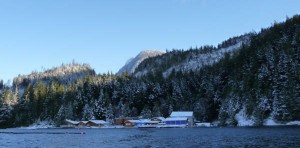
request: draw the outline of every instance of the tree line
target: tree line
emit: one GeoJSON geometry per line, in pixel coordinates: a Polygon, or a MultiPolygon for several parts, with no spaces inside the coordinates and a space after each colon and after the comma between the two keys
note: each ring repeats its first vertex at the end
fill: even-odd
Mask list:
{"type": "MultiPolygon", "coordinates": [[[[107,120],[113,123],[113,119],[120,117],[139,116],[145,118],[156,116],[168,117],[172,111],[193,111],[197,121],[212,122],[216,121],[222,126],[235,126],[239,123],[235,115],[242,113],[246,119],[253,120],[258,127],[263,124],[264,120],[270,118],[280,122],[286,122],[300,119],[300,17],[297,15],[283,23],[278,23],[251,36],[250,43],[244,45],[238,50],[231,54],[227,54],[217,63],[205,66],[198,70],[182,71],[172,71],[167,77],[162,74],[168,67],[186,59],[188,54],[198,54],[218,48],[210,46],[195,48],[186,51],[175,50],[154,58],[150,58],[141,63],[137,70],[148,72],[144,75],[137,77],[133,74],[125,73],[119,76],[110,73],[97,75],[93,72],[77,75],[68,80],[65,76],[63,82],[56,76],[36,79],[27,83],[20,83],[24,81],[15,82],[11,87],[3,85],[3,80],[0,84],[0,127],[12,127],[29,125],[39,120],[51,121],[58,125],[62,124],[65,119],[79,120],[102,119],[107,120]],[[155,69],[151,69],[154,60],[167,61],[162,65],[154,65],[155,69]]],[[[222,44],[220,48],[234,42],[234,38],[222,44]]]]}

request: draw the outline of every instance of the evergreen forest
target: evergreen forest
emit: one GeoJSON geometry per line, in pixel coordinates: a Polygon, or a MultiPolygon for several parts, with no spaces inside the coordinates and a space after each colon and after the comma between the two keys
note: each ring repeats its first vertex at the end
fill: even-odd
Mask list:
{"type": "Polygon", "coordinates": [[[113,124],[115,118],[124,117],[135,117],[148,118],[160,116],[168,117],[172,111],[193,111],[196,119],[201,122],[215,122],[220,126],[237,126],[239,122],[236,115],[241,116],[246,120],[252,120],[255,126],[262,126],[266,119],[271,119],[279,123],[300,120],[300,16],[296,15],[280,23],[275,22],[271,27],[262,29],[258,32],[253,32],[229,39],[221,43],[217,47],[211,46],[193,47],[187,50],[177,49],[168,50],[164,54],[145,59],[136,69],[134,73],[125,72],[117,75],[110,72],[103,74],[97,74],[89,65],[76,63],[66,64],[41,72],[33,72],[28,75],[20,75],[14,79],[11,85],[5,84],[0,80],[0,128],[27,126],[39,121],[46,121],[57,126],[63,124],[65,119],[78,120],[88,120],[95,119],[108,121],[113,124]],[[221,49],[235,49],[226,52],[221,49]]]}

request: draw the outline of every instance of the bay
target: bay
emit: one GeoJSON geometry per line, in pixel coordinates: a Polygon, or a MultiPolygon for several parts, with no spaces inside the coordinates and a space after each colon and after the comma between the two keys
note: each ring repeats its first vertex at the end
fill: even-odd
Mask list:
{"type": "Polygon", "coordinates": [[[6,129],[0,130],[0,147],[33,147],[40,148],[63,147],[61,148],[70,147],[139,147],[200,147],[300,147],[300,127],[276,127],[248,128],[244,127],[242,128],[164,128],[160,129],[154,128],[149,129],[137,128],[107,129],[103,128],[97,129],[38,129],[34,130],[22,129],[6,129]]]}

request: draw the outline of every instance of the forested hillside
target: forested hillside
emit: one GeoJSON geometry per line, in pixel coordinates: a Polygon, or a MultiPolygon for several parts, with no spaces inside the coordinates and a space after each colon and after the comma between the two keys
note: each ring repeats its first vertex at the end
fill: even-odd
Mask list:
{"type": "MultiPolygon", "coordinates": [[[[189,110],[194,111],[196,119],[204,122],[216,122],[222,126],[232,126],[241,125],[241,120],[246,121],[252,125],[263,125],[266,120],[270,119],[280,123],[296,120],[300,120],[300,16],[297,15],[283,23],[275,23],[272,27],[263,29],[258,33],[247,34],[225,41],[217,47],[207,46],[185,50],[172,50],[162,55],[144,60],[139,66],[134,74],[123,73],[120,77],[110,73],[96,75],[92,72],[68,81],[61,81],[61,78],[68,80],[68,76],[74,72],[65,73],[58,77],[47,77],[27,81],[16,79],[12,87],[0,84],[0,127],[22,126],[29,125],[39,120],[52,122],[59,126],[66,119],[80,120],[103,119],[110,121],[116,117],[133,116],[139,116],[146,118],[153,116],[168,116],[172,110],[189,110]],[[20,95],[19,88],[24,88],[24,93],[20,95]],[[207,55],[215,55],[219,55],[207,59],[207,55]],[[185,68],[187,65],[197,65],[190,68],[185,68]],[[224,49],[230,49],[224,53],[224,49]],[[194,63],[198,61],[204,61],[198,63],[194,63]]],[[[53,71],[53,69],[44,72],[53,71]]]]}
{"type": "Polygon", "coordinates": [[[173,49],[172,51],[167,51],[167,53],[160,56],[151,57],[146,59],[145,58],[145,62],[141,63],[134,72],[135,72],[135,76],[141,76],[147,74],[148,72],[157,73],[155,72],[162,73],[166,77],[173,71],[177,72],[180,71],[186,72],[191,70],[196,71],[200,70],[203,66],[210,65],[217,63],[222,58],[225,56],[225,53],[232,54],[237,50],[241,48],[241,46],[249,44],[251,36],[255,34],[249,33],[243,35],[231,38],[223,42],[216,47],[211,46],[207,46],[191,48],[188,50],[177,50],[173,49]]]}

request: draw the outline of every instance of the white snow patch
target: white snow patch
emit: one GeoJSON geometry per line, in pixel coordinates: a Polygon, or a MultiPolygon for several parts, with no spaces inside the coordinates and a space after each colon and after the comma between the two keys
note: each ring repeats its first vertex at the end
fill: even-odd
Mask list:
{"type": "Polygon", "coordinates": [[[20,129],[42,129],[49,128],[53,128],[56,126],[52,123],[54,122],[48,121],[37,121],[37,122],[27,127],[20,127],[20,129]]]}
{"type": "Polygon", "coordinates": [[[137,72],[135,75],[136,77],[140,77],[147,74],[148,72],[149,71],[145,69],[145,70],[137,72]]]}
{"type": "Polygon", "coordinates": [[[104,126],[99,128],[109,128],[110,129],[115,128],[119,129],[120,128],[126,128],[123,126],[113,126],[109,125],[111,126],[104,126]]]}
{"type": "Polygon", "coordinates": [[[211,127],[213,125],[210,123],[196,123],[196,127],[211,127]]]}
{"type": "Polygon", "coordinates": [[[247,117],[245,113],[245,109],[243,108],[239,113],[235,115],[235,119],[237,120],[238,124],[237,126],[253,126],[255,122],[247,117]]]}
{"type": "MultiPolygon", "coordinates": [[[[241,41],[231,46],[224,48],[217,49],[217,50],[202,54],[194,55],[193,55],[185,61],[184,62],[179,64],[180,65],[175,65],[171,67],[163,73],[163,75],[165,78],[170,75],[173,70],[175,70],[175,72],[180,71],[187,71],[200,69],[204,66],[209,65],[213,65],[213,64],[218,62],[224,57],[226,53],[233,54],[236,50],[240,49],[245,41],[241,41]]],[[[142,73],[139,73],[139,75],[145,75],[143,71],[142,73]]]]}
{"type": "Polygon", "coordinates": [[[285,125],[300,125],[300,121],[290,121],[292,122],[289,122],[285,125]]]}
{"type": "Polygon", "coordinates": [[[266,126],[276,126],[283,125],[285,124],[281,124],[274,121],[274,119],[270,118],[269,118],[265,120],[263,125],[266,126]]]}

